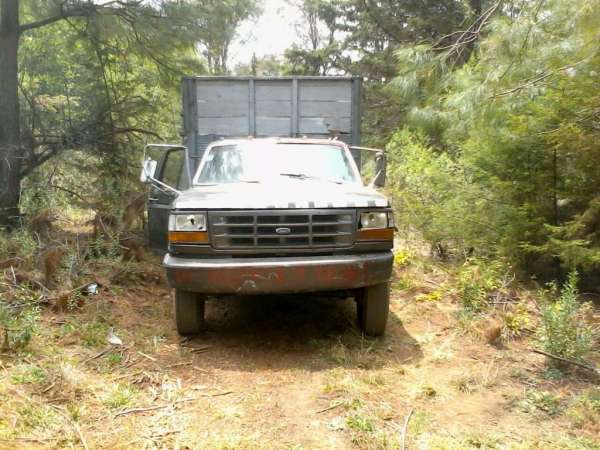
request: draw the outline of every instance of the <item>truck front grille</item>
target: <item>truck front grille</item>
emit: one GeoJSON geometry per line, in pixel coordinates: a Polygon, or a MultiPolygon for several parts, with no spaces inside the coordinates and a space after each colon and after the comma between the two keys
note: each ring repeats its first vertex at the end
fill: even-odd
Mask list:
{"type": "Polygon", "coordinates": [[[351,246],[354,241],[356,226],[355,214],[354,210],[339,210],[278,210],[256,211],[221,211],[209,212],[209,228],[213,247],[219,249],[280,248],[303,248],[344,247],[351,246]]]}

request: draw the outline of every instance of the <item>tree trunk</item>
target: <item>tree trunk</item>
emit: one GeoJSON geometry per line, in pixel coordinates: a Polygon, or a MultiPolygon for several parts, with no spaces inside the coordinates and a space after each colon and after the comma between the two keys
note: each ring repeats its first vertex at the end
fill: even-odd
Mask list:
{"type": "Polygon", "coordinates": [[[0,0],[0,158],[0,225],[9,225],[16,222],[19,216],[20,185],[21,177],[22,155],[20,144],[20,117],[18,91],[18,62],[17,58],[19,42],[19,0],[0,0]]]}

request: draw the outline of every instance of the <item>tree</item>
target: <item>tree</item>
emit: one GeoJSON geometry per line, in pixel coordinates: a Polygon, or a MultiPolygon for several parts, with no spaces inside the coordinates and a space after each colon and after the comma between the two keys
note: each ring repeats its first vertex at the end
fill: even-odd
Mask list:
{"type": "Polygon", "coordinates": [[[261,57],[257,57],[254,53],[249,65],[241,63],[235,66],[234,72],[236,75],[269,76],[280,76],[286,73],[286,67],[277,55],[265,55],[261,57]]]}
{"type": "MultiPolygon", "coordinates": [[[[167,106],[167,117],[173,114],[172,103],[178,104],[180,75],[190,73],[201,73],[203,69],[193,49],[194,40],[188,37],[199,34],[179,2],[167,2],[155,7],[138,1],[108,1],[100,4],[90,1],[38,1],[0,0],[0,62],[0,223],[12,225],[18,217],[22,180],[38,167],[65,149],[95,148],[108,159],[120,158],[121,148],[138,135],[159,136],[158,126],[165,111],[157,107],[157,96],[172,95],[167,106]],[[154,77],[157,90],[147,83],[154,77]],[[26,51],[19,55],[20,46],[25,46],[26,51]],[[51,48],[53,57],[47,58],[51,48]],[[56,114],[59,107],[64,114],[56,114]]],[[[122,170],[126,165],[117,163],[113,166],[122,170]]],[[[117,177],[120,170],[108,172],[117,177]]]]}
{"type": "Polygon", "coordinates": [[[231,44],[236,35],[239,26],[242,21],[257,16],[260,11],[257,0],[193,0],[185,3],[187,11],[196,31],[192,37],[200,46],[202,54],[206,59],[209,71],[213,74],[226,74],[229,70],[228,66],[229,50],[231,44]]]}
{"type": "Polygon", "coordinates": [[[6,224],[14,220],[18,215],[18,209],[20,193],[21,168],[23,164],[20,154],[20,115],[18,93],[18,68],[17,59],[19,40],[22,31],[19,22],[19,0],[2,0],[0,14],[0,224],[6,224]]]}
{"type": "Polygon", "coordinates": [[[297,31],[302,41],[302,45],[295,44],[284,52],[287,68],[287,73],[298,75],[328,75],[335,68],[340,49],[336,39],[338,3],[330,0],[302,0],[293,3],[301,13],[302,21],[296,25],[297,31]]]}
{"type": "Polygon", "coordinates": [[[544,278],[559,276],[572,269],[578,269],[588,281],[596,286],[600,272],[600,176],[596,168],[600,162],[600,104],[597,92],[597,75],[600,71],[600,47],[597,40],[600,21],[600,3],[596,0],[579,3],[575,9],[572,1],[554,0],[523,3],[516,9],[498,2],[482,6],[482,13],[444,45],[434,42],[402,49],[398,54],[400,75],[392,84],[395,99],[404,105],[406,129],[398,133],[389,148],[398,180],[399,200],[413,198],[414,212],[421,217],[419,228],[452,248],[466,252],[471,248],[480,255],[507,257],[519,268],[544,278]]]}
{"type": "Polygon", "coordinates": [[[109,14],[120,15],[130,20],[131,9],[139,7],[139,2],[110,2],[98,5],[90,1],[56,2],[48,2],[47,16],[22,24],[20,22],[20,0],[2,0],[0,4],[0,170],[0,224],[14,223],[19,216],[19,206],[21,183],[26,171],[42,163],[50,157],[52,153],[38,155],[28,152],[30,157],[26,158],[26,151],[21,140],[21,130],[18,88],[18,53],[20,41],[23,34],[72,17],[88,17],[100,14],[109,14]]]}

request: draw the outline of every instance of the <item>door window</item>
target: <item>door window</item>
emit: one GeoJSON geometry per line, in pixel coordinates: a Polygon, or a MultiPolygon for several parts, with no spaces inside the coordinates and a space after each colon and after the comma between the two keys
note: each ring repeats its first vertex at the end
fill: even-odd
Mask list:
{"type": "Polygon", "coordinates": [[[165,160],[163,165],[163,169],[161,174],[160,181],[172,187],[179,189],[185,189],[187,186],[187,177],[185,171],[185,153],[183,149],[175,149],[167,152],[165,156],[165,160]]]}

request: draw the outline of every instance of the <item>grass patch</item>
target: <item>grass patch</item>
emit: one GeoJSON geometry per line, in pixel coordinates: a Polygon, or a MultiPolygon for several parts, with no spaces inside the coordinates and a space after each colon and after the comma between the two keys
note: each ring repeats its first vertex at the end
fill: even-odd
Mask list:
{"type": "Polygon", "coordinates": [[[577,396],[566,410],[566,415],[574,428],[579,429],[590,428],[595,432],[600,433],[600,389],[590,389],[577,396]]]}
{"type": "Polygon", "coordinates": [[[133,389],[127,386],[121,384],[117,384],[112,386],[112,387],[106,394],[102,399],[102,403],[107,407],[113,409],[119,409],[131,405],[136,393],[133,389]]]}
{"type": "Polygon", "coordinates": [[[11,376],[11,382],[14,384],[41,384],[45,383],[48,377],[47,371],[39,366],[31,365],[20,365],[16,367],[15,372],[11,376]]]}
{"type": "Polygon", "coordinates": [[[532,389],[527,391],[525,398],[522,403],[523,410],[528,413],[537,415],[541,415],[553,417],[560,415],[563,412],[564,408],[560,397],[549,392],[532,389]]]}

